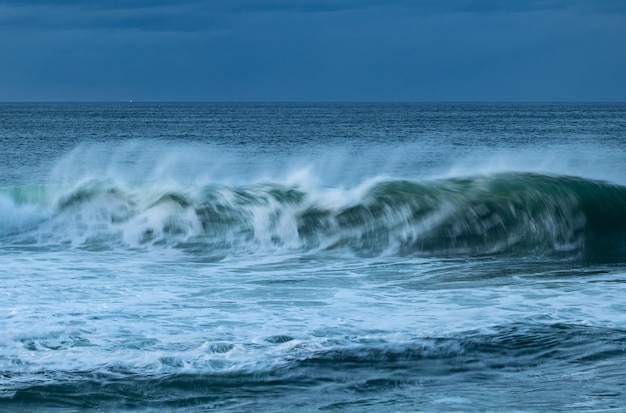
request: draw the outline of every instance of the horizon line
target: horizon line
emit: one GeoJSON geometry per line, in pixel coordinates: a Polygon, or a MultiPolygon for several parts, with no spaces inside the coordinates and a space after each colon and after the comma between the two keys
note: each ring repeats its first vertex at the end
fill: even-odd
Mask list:
{"type": "Polygon", "coordinates": [[[128,100],[14,100],[0,101],[0,104],[114,104],[190,104],[194,103],[199,104],[625,104],[626,100],[138,100],[130,99],[128,100]]]}

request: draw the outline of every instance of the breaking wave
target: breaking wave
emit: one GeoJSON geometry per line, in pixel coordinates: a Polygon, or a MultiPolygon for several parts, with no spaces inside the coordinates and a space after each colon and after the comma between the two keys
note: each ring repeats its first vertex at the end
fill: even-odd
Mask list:
{"type": "Polygon", "coordinates": [[[351,189],[318,188],[312,189],[269,182],[246,186],[153,184],[142,184],[105,180],[91,180],[68,186],[37,185],[0,188],[0,243],[3,248],[38,247],[84,248],[88,250],[174,248],[195,254],[217,257],[240,253],[261,253],[281,250],[310,252],[332,250],[348,251],[361,256],[387,255],[444,256],[507,254],[523,256],[556,255],[618,261],[626,250],[626,187],[582,178],[525,173],[500,173],[495,174],[421,181],[373,179],[351,189]]]}

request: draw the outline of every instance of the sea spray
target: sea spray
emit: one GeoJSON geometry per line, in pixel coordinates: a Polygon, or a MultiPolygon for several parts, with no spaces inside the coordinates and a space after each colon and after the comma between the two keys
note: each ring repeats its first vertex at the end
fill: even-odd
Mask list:
{"type": "Polygon", "coordinates": [[[623,389],[626,340],[624,215],[625,104],[223,104],[71,103],[65,104],[4,104],[1,143],[5,145],[0,180],[0,410],[13,411],[355,411],[619,411],[626,403],[623,389]]]}

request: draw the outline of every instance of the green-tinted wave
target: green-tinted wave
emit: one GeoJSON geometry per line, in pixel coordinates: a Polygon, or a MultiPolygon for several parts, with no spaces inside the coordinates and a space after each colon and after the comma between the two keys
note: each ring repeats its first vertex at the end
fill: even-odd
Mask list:
{"type": "Polygon", "coordinates": [[[383,254],[461,256],[487,255],[550,256],[574,257],[595,260],[622,260],[626,251],[626,187],[582,178],[521,173],[500,174],[424,181],[392,180],[381,181],[352,190],[323,189],[309,190],[270,183],[236,187],[214,185],[194,187],[147,185],[92,181],[75,187],[30,186],[0,189],[0,206],[4,211],[0,229],[3,244],[18,244],[27,239],[29,244],[60,244],[96,249],[126,247],[140,248],[165,247],[179,248],[194,254],[220,256],[238,252],[287,250],[304,251],[347,250],[359,255],[374,256],[383,254]]]}

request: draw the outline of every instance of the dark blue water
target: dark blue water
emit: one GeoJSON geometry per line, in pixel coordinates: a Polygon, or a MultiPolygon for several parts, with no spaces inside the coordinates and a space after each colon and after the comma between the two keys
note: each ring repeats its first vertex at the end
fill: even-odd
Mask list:
{"type": "Polygon", "coordinates": [[[626,104],[60,104],[0,104],[0,411],[206,411],[503,411],[620,411],[626,403],[626,303],[626,104]]]}

